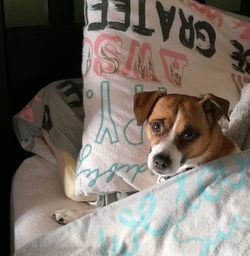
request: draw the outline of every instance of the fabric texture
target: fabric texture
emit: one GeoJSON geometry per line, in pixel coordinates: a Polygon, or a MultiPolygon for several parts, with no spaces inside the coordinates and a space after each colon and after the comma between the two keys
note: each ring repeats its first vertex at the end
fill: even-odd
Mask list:
{"type": "Polygon", "coordinates": [[[81,79],[73,79],[69,80],[63,80],[52,82],[41,89],[22,110],[13,117],[13,125],[17,138],[24,149],[28,151],[32,152],[35,145],[35,138],[44,138],[42,131],[43,130],[49,133],[49,138],[56,146],[70,155],[75,159],[77,159],[81,146],[81,141],[83,121],[84,116],[83,112],[82,95],[82,83],[81,79]]]}
{"type": "Polygon", "coordinates": [[[231,255],[244,256],[250,254],[250,215],[249,208],[250,186],[250,151],[244,151],[209,163],[169,179],[164,182],[114,203],[99,209],[94,213],[86,216],[55,230],[28,244],[16,252],[15,256],[70,255],[96,255],[157,255],[161,256],[169,255],[173,256],[182,255],[205,256],[209,255],[218,256],[231,255]]]}
{"type": "Polygon", "coordinates": [[[226,133],[229,136],[237,143],[241,150],[243,150],[250,149],[250,84],[246,84],[242,89],[241,92],[241,96],[240,100],[236,105],[233,110],[230,116],[230,120],[226,133]]]}
{"type": "Polygon", "coordinates": [[[37,154],[37,147],[36,142],[39,140],[45,143],[55,157],[60,173],[60,178],[66,195],[73,200],[80,201],[91,201],[96,200],[96,196],[92,196],[76,197],[74,191],[74,187],[76,163],[79,152],[81,148],[81,140],[84,116],[82,100],[82,78],[74,79],[55,81],[43,87],[23,109],[13,117],[13,125],[18,139],[22,147],[26,150],[37,154]]]}
{"type": "MultiPolygon", "coordinates": [[[[156,183],[157,178],[147,168],[146,160],[149,148],[144,136],[143,127],[137,127],[133,111],[133,97],[136,92],[144,91],[161,90],[171,93],[178,93],[196,96],[207,93],[211,93],[230,101],[230,113],[239,99],[241,89],[250,79],[250,72],[246,57],[248,53],[249,39],[247,32],[250,25],[245,22],[210,7],[191,0],[131,1],[103,1],[99,3],[89,0],[85,0],[86,21],[84,31],[82,70],[84,85],[83,93],[85,113],[84,132],[82,138],[82,148],[79,155],[76,173],[76,195],[97,194],[107,194],[115,192],[130,192],[144,189],[156,183]]],[[[226,127],[228,123],[222,123],[222,127],[226,127]]]]}
{"type": "MultiPolygon", "coordinates": [[[[86,211],[92,207],[82,202],[75,202],[66,197],[61,183],[59,171],[55,159],[51,154],[48,147],[45,159],[44,156],[43,158],[45,150],[42,151],[43,156],[39,156],[39,150],[37,150],[38,155],[27,158],[22,162],[16,171],[12,181],[11,196],[11,228],[13,252],[16,251],[29,242],[61,226],[50,216],[53,211],[63,209],[86,208],[86,211]]],[[[37,141],[35,144],[37,148],[46,147],[37,141]]]]}

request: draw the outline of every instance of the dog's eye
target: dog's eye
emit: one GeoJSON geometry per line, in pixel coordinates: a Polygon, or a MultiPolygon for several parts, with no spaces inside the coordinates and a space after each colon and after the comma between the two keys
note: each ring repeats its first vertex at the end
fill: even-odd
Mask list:
{"type": "Polygon", "coordinates": [[[151,123],[151,128],[154,133],[158,135],[162,133],[164,128],[163,127],[163,121],[161,120],[156,120],[151,123]]]}
{"type": "Polygon", "coordinates": [[[193,129],[192,128],[188,128],[184,130],[179,137],[181,141],[186,142],[187,142],[194,140],[197,136],[198,138],[198,133],[193,129]]]}

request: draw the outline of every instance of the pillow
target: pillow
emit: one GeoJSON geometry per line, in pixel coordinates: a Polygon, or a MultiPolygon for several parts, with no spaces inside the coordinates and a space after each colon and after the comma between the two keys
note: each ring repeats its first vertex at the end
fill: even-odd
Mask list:
{"type": "Polygon", "coordinates": [[[230,100],[230,112],[238,101],[241,87],[250,79],[249,63],[246,58],[249,54],[249,24],[227,15],[219,11],[191,0],[126,1],[105,0],[101,1],[85,0],[86,23],[84,30],[82,72],[84,83],[84,101],[85,115],[84,130],[82,138],[82,148],[78,158],[78,162],[76,170],[76,195],[87,194],[108,194],[116,191],[125,192],[143,189],[156,183],[157,178],[148,170],[146,164],[149,147],[144,136],[143,128],[136,125],[133,110],[133,98],[135,93],[142,91],[163,90],[169,93],[178,93],[199,96],[208,92],[230,100]]]}
{"type": "Polygon", "coordinates": [[[13,118],[13,124],[17,138],[21,145],[24,149],[51,161],[57,159],[53,163],[57,164],[59,169],[65,193],[68,197],[74,200],[81,201],[96,200],[95,196],[87,197],[76,197],[74,192],[75,172],[77,157],[81,148],[81,141],[83,121],[82,94],[82,79],[65,80],[57,81],[49,84],[40,90],[28,104],[18,113],[13,118]],[[51,158],[51,153],[53,154],[51,158]]]}

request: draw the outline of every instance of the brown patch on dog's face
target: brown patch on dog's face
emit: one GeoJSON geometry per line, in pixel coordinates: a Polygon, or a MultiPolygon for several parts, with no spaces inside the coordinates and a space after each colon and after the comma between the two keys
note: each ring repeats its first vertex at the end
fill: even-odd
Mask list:
{"type": "MultiPolygon", "coordinates": [[[[212,138],[209,125],[204,111],[198,102],[201,100],[195,97],[180,95],[167,95],[167,96],[160,98],[154,107],[151,114],[148,119],[146,126],[146,133],[151,146],[151,147],[158,144],[163,141],[168,141],[172,140],[172,142],[185,158],[185,159],[189,159],[201,156],[205,152],[209,145],[212,138]]],[[[171,152],[167,153],[171,155],[171,152]]]]}

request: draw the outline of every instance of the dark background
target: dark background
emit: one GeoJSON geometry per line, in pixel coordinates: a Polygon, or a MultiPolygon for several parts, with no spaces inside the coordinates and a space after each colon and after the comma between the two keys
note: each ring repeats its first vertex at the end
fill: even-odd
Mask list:
{"type": "MultiPolygon", "coordinates": [[[[1,212],[4,216],[1,218],[2,244],[6,250],[1,247],[1,252],[9,251],[10,241],[9,217],[11,181],[14,173],[21,161],[29,155],[19,145],[14,134],[12,126],[12,118],[37,92],[41,88],[51,82],[60,79],[81,77],[82,27],[84,23],[76,23],[74,17],[74,0],[48,0],[48,5],[49,9],[48,16],[48,26],[5,27],[5,22],[3,0],[0,0],[0,87],[1,91],[0,95],[1,119],[1,176],[1,212]]],[[[249,0],[242,0],[240,10],[235,12],[250,16],[249,0]]],[[[2,255],[7,255],[10,253],[5,253],[2,255]]],[[[201,0],[202,3],[206,2],[201,0]]]]}
{"type": "Polygon", "coordinates": [[[20,111],[31,98],[43,87],[54,80],[81,77],[82,28],[83,24],[75,24],[74,19],[74,0],[48,0],[49,14],[49,22],[48,26],[5,27],[3,0],[0,0],[0,87],[1,91],[0,95],[1,111],[1,158],[2,162],[1,167],[1,209],[3,216],[1,220],[0,228],[2,232],[1,244],[6,249],[2,255],[9,255],[10,251],[10,238],[9,219],[11,181],[14,173],[23,159],[30,155],[22,149],[16,139],[12,125],[12,119],[13,115],[20,111]]]}

